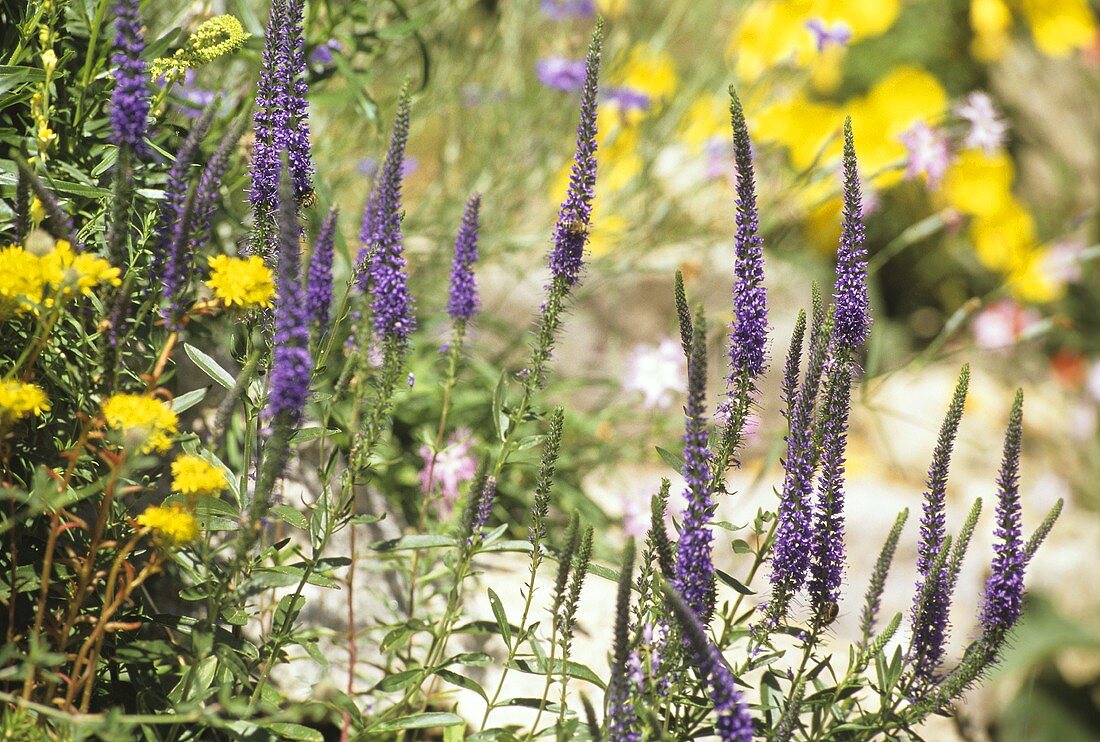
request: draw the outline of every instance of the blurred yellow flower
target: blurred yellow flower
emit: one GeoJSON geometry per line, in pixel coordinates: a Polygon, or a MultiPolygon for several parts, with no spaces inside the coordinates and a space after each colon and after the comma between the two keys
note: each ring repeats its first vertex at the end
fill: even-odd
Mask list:
{"type": "Polygon", "coordinates": [[[593,257],[603,256],[615,250],[619,245],[628,225],[627,219],[619,214],[600,215],[595,213],[588,241],[588,249],[593,257]]]}
{"type": "Polygon", "coordinates": [[[607,19],[612,20],[619,18],[625,13],[628,4],[628,0],[597,0],[596,4],[600,14],[607,19]]]}
{"type": "Polygon", "coordinates": [[[1009,191],[999,209],[975,217],[968,228],[977,258],[983,265],[992,270],[1005,273],[1011,272],[1021,266],[1036,244],[1036,232],[1034,220],[1030,213],[1009,191]]]}
{"type": "Polygon", "coordinates": [[[122,433],[125,437],[136,436],[141,444],[140,452],[165,451],[171,446],[171,436],[178,432],[178,418],[168,405],[159,399],[145,395],[118,393],[107,399],[102,406],[103,416],[109,428],[122,433]]]}
{"type": "Polygon", "coordinates": [[[140,526],[151,528],[166,546],[179,546],[193,541],[199,533],[198,523],[192,511],[178,504],[174,503],[166,506],[151,506],[135,519],[140,526]]]}
{"type": "Polygon", "coordinates": [[[37,385],[10,380],[0,382],[0,425],[8,425],[28,415],[40,416],[50,410],[50,403],[44,391],[37,385]]]}
{"type": "Polygon", "coordinates": [[[757,143],[775,143],[787,147],[792,165],[797,170],[806,170],[820,158],[829,159],[839,155],[841,144],[837,136],[845,116],[841,109],[830,103],[811,101],[802,94],[798,94],[793,98],[775,103],[760,110],[758,114],[749,114],[749,126],[757,143]],[[832,143],[827,152],[825,146],[832,143]]]}
{"type": "Polygon", "coordinates": [[[223,471],[199,456],[190,454],[182,454],[173,461],[171,468],[173,477],[172,484],[173,490],[183,495],[215,495],[229,486],[223,471]]]}
{"type": "Polygon", "coordinates": [[[1014,296],[1021,301],[1035,304],[1049,302],[1061,297],[1066,289],[1065,283],[1047,269],[1047,248],[1037,248],[1026,253],[1007,277],[1007,286],[1014,296]]]}
{"type": "Polygon", "coordinates": [[[651,110],[659,108],[661,103],[670,98],[677,88],[677,74],[672,58],[665,52],[643,44],[633,46],[624,65],[611,75],[612,85],[626,87],[644,94],[651,100],[651,110]]]}
{"type": "Polygon", "coordinates": [[[1064,57],[1088,45],[1095,40],[1097,33],[1097,22],[1087,0],[1018,0],[1021,13],[1029,26],[1037,48],[1045,54],[1056,57],[1064,57]]]}
{"type": "Polygon", "coordinates": [[[66,296],[78,292],[90,297],[94,288],[100,285],[107,284],[118,287],[121,283],[120,270],[112,265],[105,259],[89,253],[75,253],[67,240],[58,240],[51,251],[41,258],[43,280],[66,296]]]}
{"type": "Polygon", "coordinates": [[[699,152],[708,141],[719,136],[725,137],[730,135],[730,105],[728,97],[704,92],[694,100],[682,116],[679,127],[679,139],[690,146],[695,152],[699,152]]]}
{"type": "Polygon", "coordinates": [[[974,148],[961,151],[944,176],[942,194],[948,203],[963,213],[973,215],[993,215],[1005,210],[1010,210],[1014,201],[1011,191],[1014,175],[1014,165],[1008,154],[1003,152],[989,153],[974,148]]]}
{"type": "Polygon", "coordinates": [[[969,12],[970,25],[974,35],[971,45],[971,54],[980,61],[990,62],[1002,59],[1009,46],[1013,22],[1011,13],[1004,0],[971,0],[969,12]]]}
{"type": "Polygon", "coordinates": [[[206,284],[213,292],[216,297],[220,299],[229,307],[236,305],[244,309],[248,309],[271,306],[275,290],[272,272],[259,256],[251,256],[244,258],[219,255],[208,258],[211,274],[206,284]]]}
{"type": "Polygon", "coordinates": [[[0,249],[0,319],[12,314],[20,314],[42,301],[43,280],[39,258],[19,246],[11,245],[0,249]]]}

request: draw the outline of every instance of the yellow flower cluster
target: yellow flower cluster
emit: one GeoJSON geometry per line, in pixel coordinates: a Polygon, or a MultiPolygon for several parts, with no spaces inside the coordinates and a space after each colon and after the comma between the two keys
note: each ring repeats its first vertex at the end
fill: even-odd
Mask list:
{"type": "Polygon", "coordinates": [[[45,392],[37,385],[10,380],[0,382],[0,425],[8,425],[28,415],[40,416],[45,412],[49,411],[50,405],[45,392]]]}
{"type": "Polygon", "coordinates": [[[224,472],[198,455],[184,454],[176,458],[172,464],[171,469],[173,477],[172,484],[173,490],[181,494],[192,496],[199,495],[214,495],[225,489],[228,484],[224,472]]]}
{"type": "Polygon", "coordinates": [[[273,275],[270,269],[259,256],[251,256],[244,258],[219,255],[208,258],[211,274],[206,284],[213,292],[216,297],[229,307],[237,306],[243,309],[251,309],[271,306],[275,290],[273,275]]]}
{"type": "Polygon", "coordinates": [[[171,81],[181,78],[186,70],[204,65],[218,58],[232,53],[241,48],[250,36],[234,16],[226,14],[214,17],[203,22],[189,38],[185,46],[177,51],[171,56],[156,59],[150,67],[150,72],[154,80],[162,76],[171,81]]]}
{"type": "Polygon", "coordinates": [[[198,524],[193,512],[189,509],[175,503],[165,506],[151,506],[135,519],[140,526],[152,529],[164,544],[170,546],[179,546],[191,542],[197,537],[199,530],[198,524]]]}
{"type": "Polygon", "coordinates": [[[95,288],[102,285],[121,285],[120,271],[104,259],[89,253],[75,253],[68,241],[59,240],[41,257],[21,246],[13,245],[0,249],[0,318],[37,309],[41,306],[52,306],[54,294],[66,297],[78,292],[90,296],[95,288]]]}
{"type": "Polygon", "coordinates": [[[140,445],[140,452],[165,451],[171,446],[171,436],[178,432],[178,418],[168,405],[156,398],[139,394],[118,393],[107,399],[102,406],[103,415],[108,427],[123,434],[126,439],[137,438],[135,445],[140,445]]]}
{"type": "Polygon", "coordinates": [[[788,64],[810,71],[814,87],[823,91],[835,89],[840,80],[840,68],[845,49],[844,44],[828,44],[819,49],[808,24],[815,21],[827,28],[843,29],[851,41],[881,35],[893,25],[901,10],[901,0],[759,0],[747,5],[730,39],[728,50],[737,78],[744,82],[753,82],[781,64],[788,64]]]}
{"type": "Polygon", "coordinates": [[[977,60],[991,62],[1003,58],[1010,47],[1014,21],[1013,11],[1021,17],[1029,28],[1036,47],[1044,54],[1054,57],[1064,57],[1087,46],[1095,40],[1098,26],[1096,18],[1087,0],[971,0],[969,12],[970,23],[974,36],[970,51],[977,60]]]}
{"type": "Polygon", "coordinates": [[[945,175],[942,196],[945,202],[970,218],[968,233],[978,259],[985,267],[1006,277],[1008,287],[1016,298],[1024,302],[1043,303],[1057,298],[1064,292],[1065,284],[1050,272],[1048,257],[1050,247],[1039,244],[1034,217],[1012,192],[1016,172],[1012,160],[1005,152],[987,153],[979,149],[966,149],[959,153],[945,175]]]}

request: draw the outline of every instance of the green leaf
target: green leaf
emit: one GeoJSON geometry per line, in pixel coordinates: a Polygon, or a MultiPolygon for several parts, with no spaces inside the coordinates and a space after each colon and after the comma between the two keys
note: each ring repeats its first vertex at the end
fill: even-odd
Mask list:
{"type": "Polygon", "coordinates": [[[446,712],[425,712],[393,720],[382,724],[374,729],[379,732],[387,732],[408,729],[420,729],[465,725],[463,718],[454,713],[446,712]]]}
{"type": "Polygon", "coordinates": [[[262,728],[277,734],[280,739],[292,740],[298,742],[324,742],[324,735],[318,730],[299,724],[287,722],[269,722],[263,724],[262,728]]]}
{"type": "Polygon", "coordinates": [[[665,462],[667,464],[678,472],[682,471],[684,467],[684,460],[681,456],[661,447],[655,447],[658,454],[665,462]]]}
{"type": "Polygon", "coordinates": [[[212,379],[225,388],[230,390],[233,386],[235,381],[233,376],[219,365],[213,358],[188,343],[184,343],[184,349],[188,357],[205,373],[212,379]]]}
{"type": "MultiPolygon", "coordinates": [[[[569,677],[590,682],[601,689],[605,689],[606,685],[602,679],[586,665],[573,661],[567,661],[565,665],[566,673],[569,677]]],[[[507,667],[529,674],[546,674],[546,664],[539,668],[540,663],[533,662],[529,659],[519,658],[510,663],[507,667]]],[[[562,670],[562,660],[558,658],[553,661],[553,674],[560,675],[562,670]]]]}
{"type": "Polygon", "coordinates": [[[300,595],[285,595],[280,599],[275,612],[274,620],[272,625],[276,627],[292,624],[305,604],[305,597],[300,595]]]}
{"type": "Polygon", "coordinates": [[[309,427],[297,430],[291,439],[291,444],[298,444],[324,437],[328,437],[342,432],[336,429],[327,429],[323,427],[309,427]]]}
{"type": "Polygon", "coordinates": [[[475,681],[450,670],[444,668],[436,671],[435,673],[446,681],[455,685],[474,692],[481,696],[484,700],[488,701],[487,695],[483,688],[475,681]]]}
{"type": "Polygon", "coordinates": [[[512,635],[502,603],[497,594],[492,588],[488,588],[488,595],[496,621],[501,634],[505,641],[507,646],[511,647],[512,635]]]}
{"type": "Polygon", "coordinates": [[[392,692],[404,689],[419,682],[423,674],[422,670],[418,668],[396,673],[389,675],[384,678],[375,686],[377,690],[384,692],[392,692]]]}
{"type": "Polygon", "coordinates": [[[178,396],[173,399],[171,405],[173,411],[177,413],[181,413],[189,409],[200,402],[206,395],[208,388],[204,387],[178,396]]]}
{"type": "Polygon", "coordinates": [[[391,552],[405,550],[437,548],[447,546],[454,546],[458,544],[457,538],[436,534],[414,534],[394,539],[374,543],[370,548],[375,551],[382,552],[391,552]]]}
{"type": "Polygon", "coordinates": [[[270,508],[278,517],[291,526],[304,530],[308,528],[309,523],[305,515],[290,505],[282,504],[270,508]]]}
{"type": "Polygon", "coordinates": [[[496,387],[494,391],[492,403],[492,418],[499,440],[502,442],[506,440],[509,427],[509,422],[503,411],[506,392],[506,372],[502,372],[500,376],[496,387]]]}
{"type": "Polygon", "coordinates": [[[717,576],[720,581],[733,589],[737,592],[743,595],[754,595],[755,592],[738,580],[722,570],[716,570],[717,576]]]}
{"type": "Polygon", "coordinates": [[[532,544],[527,540],[505,540],[491,543],[479,549],[481,553],[498,552],[530,553],[532,550],[532,544]]]}

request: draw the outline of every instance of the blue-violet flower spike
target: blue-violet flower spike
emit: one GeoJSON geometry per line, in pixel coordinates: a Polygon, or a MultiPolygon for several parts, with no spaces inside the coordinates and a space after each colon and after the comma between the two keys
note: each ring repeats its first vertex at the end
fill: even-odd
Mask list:
{"type": "Polygon", "coordinates": [[[330,310],[333,297],[333,280],[332,269],[338,208],[333,206],[326,215],[318,232],[310,260],[306,289],[306,305],[310,320],[321,333],[328,323],[330,310]]]}
{"type": "Polygon", "coordinates": [[[835,292],[834,336],[841,346],[853,349],[862,346],[868,337],[871,322],[867,278],[867,255],[862,214],[861,189],[850,119],[846,119],[844,130],[843,179],[843,223],[837,259],[837,274],[835,292]]]}
{"type": "Polygon", "coordinates": [[[475,315],[479,306],[478,289],[473,267],[478,259],[478,238],[480,199],[480,194],[473,194],[467,202],[458,234],[456,239],[450,279],[450,290],[447,311],[454,322],[467,322],[475,315]]]}
{"type": "Polygon", "coordinates": [[[115,52],[112,57],[115,86],[109,106],[109,116],[112,129],[110,141],[120,147],[127,147],[140,156],[146,154],[145,138],[150,107],[147,66],[142,57],[145,47],[145,43],[139,11],[139,0],[119,0],[114,7],[116,20],[115,52]]]}

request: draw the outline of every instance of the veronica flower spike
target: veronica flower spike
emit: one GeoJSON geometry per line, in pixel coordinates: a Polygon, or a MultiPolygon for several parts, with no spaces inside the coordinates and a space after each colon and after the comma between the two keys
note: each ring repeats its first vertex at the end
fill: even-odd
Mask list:
{"type": "Polygon", "coordinates": [[[688,396],[685,408],[686,418],[686,430],[684,438],[684,466],[682,474],[687,485],[687,499],[678,546],[673,583],[699,621],[705,625],[709,623],[715,606],[716,577],[712,557],[712,534],[710,528],[710,521],[714,508],[711,489],[711,455],[709,450],[706,420],[706,364],[705,319],[701,307],[695,317],[691,355],[688,365],[688,396]]]}
{"type": "Polygon", "coordinates": [[[330,309],[333,297],[333,280],[332,269],[338,208],[333,206],[326,215],[318,232],[310,259],[306,288],[306,307],[312,324],[317,327],[318,333],[322,333],[328,323],[330,309]]]}
{"type": "Polygon", "coordinates": [[[472,194],[467,202],[455,244],[450,281],[450,289],[447,311],[456,326],[465,325],[476,313],[479,307],[478,288],[473,268],[478,259],[478,222],[481,198],[479,194],[472,194]]]}
{"type": "Polygon", "coordinates": [[[844,124],[843,178],[843,223],[837,258],[837,274],[835,290],[834,338],[840,348],[855,349],[863,345],[868,337],[871,323],[867,279],[867,251],[864,244],[865,234],[862,219],[862,199],[851,122],[849,117],[844,124]]]}
{"type": "Polygon", "coordinates": [[[735,159],[737,167],[736,188],[735,284],[733,301],[734,321],[729,351],[730,355],[731,381],[742,378],[749,384],[762,373],[765,367],[765,348],[767,336],[767,300],[764,277],[763,241],[759,233],[759,218],[756,199],[751,143],[741,102],[731,86],[731,113],[735,159]]]}
{"type": "Polygon", "coordinates": [[[407,284],[406,261],[403,250],[402,227],[403,216],[402,197],[402,174],[409,131],[409,97],[407,86],[401,96],[395,118],[387,155],[368,205],[369,213],[364,218],[364,230],[369,226],[370,232],[362,235],[367,258],[365,283],[372,297],[372,309],[375,330],[380,338],[393,339],[403,345],[416,326],[412,300],[407,284]]]}
{"type": "Polygon", "coordinates": [[[142,58],[145,46],[139,9],[139,0],[120,0],[114,7],[116,22],[115,52],[112,59],[115,88],[110,101],[109,114],[112,131],[110,141],[120,147],[126,147],[139,156],[146,154],[145,138],[150,107],[150,99],[147,82],[148,76],[145,62],[142,58]]]}
{"type": "Polygon", "coordinates": [[[600,64],[603,32],[602,21],[598,21],[587,54],[585,64],[585,76],[581,97],[580,118],[577,129],[577,142],[566,196],[560,208],[553,238],[553,248],[549,263],[555,282],[560,282],[567,291],[578,284],[583,266],[583,256],[589,233],[597,170],[596,152],[598,80],[600,64]]]}

